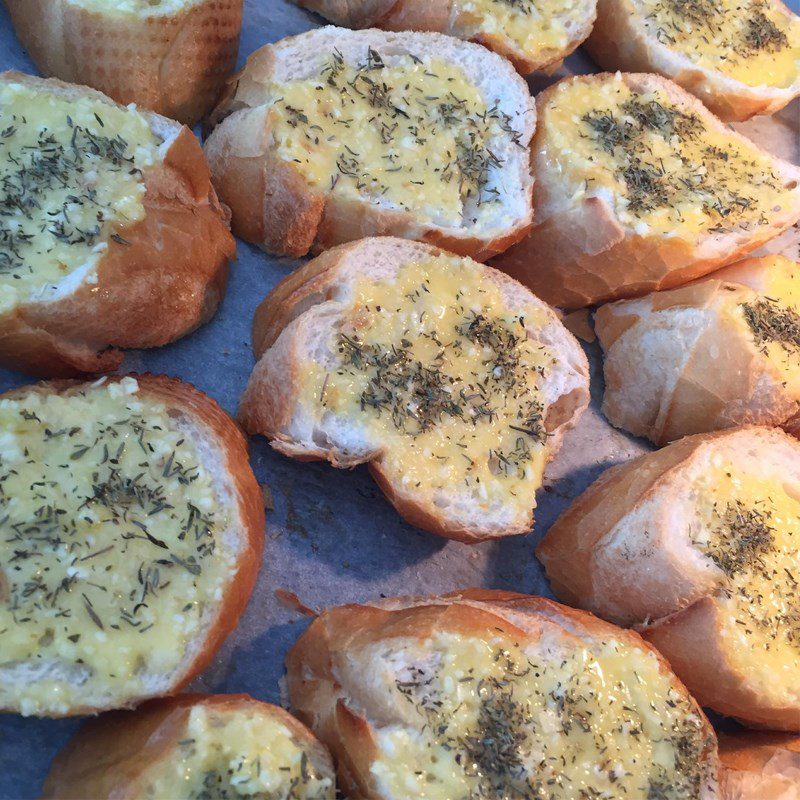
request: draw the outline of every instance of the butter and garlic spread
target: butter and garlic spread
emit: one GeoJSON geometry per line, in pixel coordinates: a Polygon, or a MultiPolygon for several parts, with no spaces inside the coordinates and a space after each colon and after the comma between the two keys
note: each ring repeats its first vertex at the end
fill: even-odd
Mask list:
{"type": "Polygon", "coordinates": [[[703,233],[721,234],[733,230],[750,230],[766,224],[776,209],[789,202],[792,192],[774,175],[772,157],[719,131],[709,129],[698,115],[678,110],[661,89],[645,93],[634,93],[618,75],[598,83],[579,79],[559,85],[539,119],[544,132],[542,153],[571,189],[570,204],[592,197],[602,197],[611,202],[622,224],[639,234],[654,232],[685,237],[703,233]]]}
{"type": "Polygon", "coordinates": [[[764,477],[745,472],[717,454],[699,484],[698,496],[709,498],[707,507],[700,509],[701,521],[691,533],[693,544],[701,549],[724,573],[716,597],[724,626],[722,633],[726,655],[738,670],[757,686],[758,693],[781,703],[787,692],[800,697],[797,677],[800,673],[800,496],[790,494],[776,475],[764,477]]]}
{"type": "Polygon", "coordinates": [[[196,705],[190,712],[185,734],[178,745],[178,751],[169,753],[169,758],[149,769],[142,800],[199,800],[249,798],[253,800],[335,800],[335,791],[332,779],[319,774],[308,754],[296,740],[291,731],[277,719],[262,713],[239,711],[226,713],[204,705],[196,705]]]}
{"type": "Polygon", "coordinates": [[[273,85],[270,115],[273,137],[280,158],[294,164],[312,186],[349,197],[364,198],[387,208],[412,211],[439,225],[458,226],[471,224],[485,216],[483,210],[499,197],[498,175],[502,162],[502,149],[518,139],[508,116],[495,107],[490,109],[459,67],[434,57],[394,56],[388,64],[374,48],[366,49],[363,62],[352,66],[336,50],[316,78],[273,85]]]}
{"type": "Polygon", "coordinates": [[[76,270],[91,271],[107,248],[126,246],[116,231],[143,218],[145,189],[141,171],[155,160],[160,143],[143,117],[135,111],[116,107],[90,98],[67,98],[12,83],[0,86],[0,300],[0,312],[28,299],[49,299],[59,283],[76,270]]]}
{"type": "Polygon", "coordinates": [[[482,508],[506,508],[512,513],[535,506],[534,493],[541,483],[547,437],[544,422],[546,413],[540,388],[554,359],[553,352],[528,336],[544,322],[544,310],[534,307],[510,314],[497,285],[484,276],[485,267],[448,255],[406,264],[395,277],[378,281],[362,279],[356,285],[352,301],[330,347],[338,354],[338,369],[327,369],[317,363],[309,372],[304,396],[317,399],[318,413],[333,412],[359,424],[383,451],[382,467],[412,491],[444,497],[466,490],[482,508]]]}
{"type": "Polygon", "coordinates": [[[188,642],[203,631],[205,611],[219,603],[233,567],[234,554],[217,545],[228,521],[190,435],[181,429],[162,403],[139,397],[137,381],[127,377],[120,382],[92,386],[67,395],[30,394],[0,402],[0,705],[31,714],[65,711],[89,698],[99,701],[145,693],[154,675],[172,672],[183,660],[188,642]]]}
{"type": "Polygon", "coordinates": [[[660,798],[664,800],[697,800],[713,778],[703,765],[703,753],[710,745],[686,694],[677,692],[660,670],[655,655],[610,639],[594,646],[548,647],[541,642],[524,648],[498,626],[481,639],[441,630],[425,642],[384,640],[367,654],[398,709],[384,724],[372,724],[378,755],[370,768],[384,796],[425,800],[512,800],[541,797],[550,800],[660,798]]]}
{"type": "Polygon", "coordinates": [[[687,57],[701,67],[718,71],[724,75],[750,86],[788,87],[800,77],[800,20],[771,0],[634,0],[650,34],[663,44],[687,57]]]}

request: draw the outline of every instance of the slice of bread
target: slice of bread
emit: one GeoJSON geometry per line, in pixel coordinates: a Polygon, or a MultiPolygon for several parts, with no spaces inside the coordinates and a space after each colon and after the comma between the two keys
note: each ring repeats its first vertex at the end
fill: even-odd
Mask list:
{"type": "Polygon", "coordinates": [[[90,85],[123,104],[133,103],[191,126],[211,110],[236,63],[242,18],[242,0],[4,0],[19,39],[42,74],[69,82],[90,85]]]}
{"type": "Polygon", "coordinates": [[[184,695],[150,701],[135,711],[112,712],[86,723],[54,759],[42,792],[42,800],[113,800],[143,798],[178,800],[194,798],[239,798],[291,800],[335,800],[335,778],[330,755],[307,728],[281,708],[243,695],[184,695]]]}
{"type": "Polygon", "coordinates": [[[217,200],[200,145],[189,129],[158,115],[120,106],[94,90],[10,72],[0,74],[0,101],[3,135],[0,139],[0,175],[4,196],[0,209],[0,364],[35,374],[58,377],[117,369],[123,357],[118,347],[153,347],[173,341],[211,318],[224,293],[229,260],[235,256],[235,243],[228,229],[227,211],[217,200]]]}
{"type": "Polygon", "coordinates": [[[530,166],[528,147],[535,125],[535,108],[525,83],[506,60],[482,47],[435,33],[358,31],[326,26],[256,50],[212,117],[217,126],[205,145],[217,191],[233,211],[233,229],[239,236],[275,254],[298,256],[371,235],[391,234],[427,242],[483,260],[522,238],[532,219],[530,166]]]}
{"type": "Polygon", "coordinates": [[[435,800],[472,797],[574,800],[581,797],[658,798],[665,800],[709,800],[716,797],[717,743],[711,724],[663,659],[637,635],[546,599],[496,591],[470,590],[438,598],[402,598],[334,608],[319,615],[287,655],[287,680],[291,706],[333,752],[340,788],[350,797],[392,800],[423,797],[435,800]]]}
{"type": "Polygon", "coordinates": [[[537,70],[557,68],[562,60],[576,49],[590,34],[596,14],[597,0],[550,0],[544,3],[537,0],[438,0],[424,4],[409,0],[298,0],[298,5],[319,13],[335,24],[357,29],[370,28],[398,31],[409,30],[438,32],[479,43],[509,59],[521,74],[528,74],[537,70]]]}
{"type": "Polygon", "coordinates": [[[662,445],[686,435],[746,424],[775,426],[790,423],[800,412],[800,265],[782,256],[745,260],[685,287],[600,307],[595,316],[595,329],[604,350],[605,393],[603,411],[612,424],[662,445]]]}
{"type": "Polygon", "coordinates": [[[67,716],[136,705],[144,699],[174,693],[196,676],[209,662],[244,610],[260,565],[264,522],[263,497],[248,462],[246,439],[230,418],[209,398],[186,383],[160,376],[143,375],[81,383],[62,381],[29,386],[0,395],[0,489],[3,511],[0,521],[0,709],[37,716],[67,716]]]}
{"type": "Polygon", "coordinates": [[[551,309],[503,273],[423,244],[388,238],[373,238],[337,248],[308,263],[279,284],[256,311],[253,328],[254,351],[258,360],[240,405],[239,416],[248,433],[268,436],[276,450],[299,459],[326,459],[339,468],[366,462],[390,501],[406,520],[436,534],[469,542],[530,531],[536,491],[541,485],[544,468],[589,402],[588,364],[581,348],[551,309]]]}
{"type": "Polygon", "coordinates": [[[800,95],[800,19],[780,0],[598,0],[597,20],[585,47],[602,69],[657,73],[674,81],[699,98],[712,112],[725,121],[745,120],[757,114],[772,114],[800,95]]]}
{"type": "Polygon", "coordinates": [[[749,732],[719,733],[719,751],[722,768],[720,777],[723,800],[800,800],[800,737],[790,734],[768,732],[757,733],[749,732]]]}
{"type": "Polygon", "coordinates": [[[800,590],[800,443],[778,429],[748,427],[690,437],[606,471],[557,521],[536,549],[558,598],[621,624],[637,624],[644,637],[660,649],[695,697],[704,705],[757,726],[800,731],[800,590]]]}
{"type": "Polygon", "coordinates": [[[681,285],[738,259],[791,226],[800,218],[800,168],[771,156],[718,120],[695,98],[675,84],[659,76],[617,73],[566,78],[537,96],[538,124],[532,145],[536,218],[532,233],[493,262],[553,305],[576,308],[681,285]]]}

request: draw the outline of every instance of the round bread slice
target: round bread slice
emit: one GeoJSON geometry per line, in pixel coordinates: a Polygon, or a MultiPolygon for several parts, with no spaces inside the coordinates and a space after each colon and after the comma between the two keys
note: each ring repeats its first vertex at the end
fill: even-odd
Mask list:
{"type": "Polygon", "coordinates": [[[800,19],[780,0],[598,0],[597,20],[585,47],[602,69],[657,73],[672,80],[699,98],[712,112],[725,121],[745,120],[757,114],[770,114],[780,110],[800,94],[800,19]]]}
{"type": "Polygon", "coordinates": [[[722,768],[720,777],[723,800],[800,800],[800,737],[789,734],[769,732],[756,733],[752,732],[725,733],[719,733],[719,752],[722,768]]]}
{"type": "Polygon", "coordinates": [[[532,219],[529,143],[536,123],[535,108],[526,85],[508,61],[482,47],[436,33],[364,31],[325,27],[269,44],[254,52],[212,117],[218,124],[204,146],[217,190],[232,210],[234,233],[274,254],[298,256],[371,235],[391,234],[431,243],[482,260],[501,251],[526,234],[532,219]]]}
{"type": "Polygon", "coordinates": [[[472,797],[574,800],[581,797],[658,798],[665,800],[708,800],[718,797],[716,740],[711,724],[663,659],[637,635],[546,599],[496,591],[470,590],[438,598],[405,598],[334,608],[321,614],[287,654],[287,683],[292,708],[333,751],[340,788],[350,797],[389,800],[422,797],[437,800],[472,797]]]}
{"type": "Polygon", "coordinates": [[[595,316],[595,329],[604,350],[605,391],[603,411],[613,425],[662,445],[681,436],[747,424],[776,426],[788,423],[800,412],[800,265],[782,256],[745,260],[685,287],[600,307],[595,316]]]}
{"type": "Polygon", "coordinates": [[[800,731],[800,590],[800,443],[778,429],[748,427],[685,438],[669,446],[608,470],[559,518],[536,549],[558,597],[615,622],[639,627],[642,635],[663,653],[694,696],[703,704],[755,726],[800,731]]]}
{"type": "Polygon", "coordinates": [[[123,358],[117,347],[153,347],[171,342],[210,319],[225,292],[229,260],[235,256],[235,243],[228,229],[227,210],[218,203],[200,145],[190,130],[166,118],[118,105],[94,90],[10,72],[0,74],[0,177],[4,186],[0,213],[0,364],[35,374],[62,377],[116,369],[123,358]]]}
{"type": "Polygon", "coordinates": [[[134,800],[144,798],[179,800],[245,797],[254,800],[335,800],[335,773],[330,755],[310,731],[284,710],[244,695],[184,695],[150,701],[136,710],[112,712],[86,723],[54,759],[43,789],[42,800],[134,800]]]}
{"type": "Polygon", "coordinates": [[[337,248],[312,261],[281,282],[257,309],[253,326],[254,352],[258,360],[240,404],[239,416],[248,433],[267,435],[275,449],[299,459],[326,459],[339,468],[366,462],[385,494],[407,521],[439,535],[470,542],[530,531],[536,491],[541,485],[544,468],[589,402],[588,365],[582,349],[551,309],[503,273],[423,244],[390,238],[373,238],[337,248]]]}
{"type": "Polygon", "coordinates": [[[596,0],[437,0],[424,4],[408,0],[310,0],[297,0],[298,5],[319,13],[335,24],[357,29],[370,28],[399,31],[405,30],[434,31],[479,43],[509,59],[523,76],[541,69],[553,70],[584,41],[591,31],[596,14],[596,0]]]}
{"type": "Polygon", "coordinates": [[[609,73],[565,78],[537,96],[538,124],[532,147],[536,220],[529,236],[493,261],[552,305],[575,308],[679,286],[738,259],[793,225],[800,217],[800,168],[770,155],[714,117],[700,101],[670,81],[656,75],[609,73]]]}
{"type": "Polygon", "coordinates": [[[248,462],[246,440],[231,419],[209,398],[186,383],[160,376],[143,375],[99,380],[93,383],[55,382],[20,388],[0,396],[0,494],[3,510],[0,520],[0,709],[36,716],[67,716],[136,705],[144,699],[174,693],[200,672],[238,621],[254,585],[263,546],[264,501],[248,462]]]}
{"type": "Polygon", "coordinates": [[[191,126],[211,110],[236,63],[242,19],[242,0],[4,0],[21,43],[43,75],[90,86],[103,92],[122,104],[133,103],[191,126]]]}

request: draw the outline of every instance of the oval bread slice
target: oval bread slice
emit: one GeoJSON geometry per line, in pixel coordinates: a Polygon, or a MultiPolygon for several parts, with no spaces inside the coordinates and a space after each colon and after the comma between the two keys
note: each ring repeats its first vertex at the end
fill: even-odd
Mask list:
{"type": "Polygon", "coordinates": [[[800,19],[780,0],[603,0],[598,0],[597,20],[585,47],[602,69],[657,73],[674,81],[696,96],[719,118],[726,121],[745,120],[757,114],[770,114],[780,110],[800,94],[800,19]]]}
{"type": "Polygon", "coordinates": [[[5,0],[16,34],[43,76],[91,86],[123,104],[133,103],[191,126],[211,110],[236,63],[242,19],[242,0],[55,0],[5,0]]]}
{"type": "Polygon", "coordinates": [[[600,307],[595,316],[595,328],[604,350],[605,393],[603,411],[612,424],[662,445],[686,435],[746,424],[789,425],[800,412],[800,265],[786,258],[774,256],[740,262],[685,287],[600,307]]]}
{"type": "Polygon", "coordinates": [[[248,462],[246,441],[232,420],[210,399],[186,383],[160,376],[143,376],[101,379],[95,383],[57,382],[25,387],[0,395],[0,494],[4,511],[0,523],[0,708],[28,715],[65,716],[136,705],[146,698],[174,693],[200,672],[238,621],[255,582],[263,542],[264,502],[248,462]]]}
{"type": "Polygon", "coordinates": [[[719,751],[722,764],[721,785],[723,800],[800,800],[800,737],[790,734],[767,732],[759,733],[749,732],[719,733],[719,751]]]}
{"type": "Polygon", "coordinates": [[[552,305],[575,308],[679,286],[738,259],[791,226],[800,216],[800,168],[770,155],[722,123],[695,98],[670,81],[655,75],[608,73],[563,79],[537,96],[538,126],[532,143],[536,221],[528,237],[493,261],[552,305]]]}
{"type": "Polygon", "coordinates": [[[235,243],[228,229],[227,211],[217,200],[199,142],[188,129],[164,117],[119,106],[95,90],[10,72],[0,74],[0,169],[4,196],[0,211],[0,364],[46,377],[114,370],[123,359],[119,347],[153,347],[175,340],[210,319],[225,292],[229,260],[235,256],[235,243]]]}
{"type": "Polygon", "coordinates": [[[661,657],[638,636],[546,599],[496,591],[470,590],[438,598],[402,598],[334,608],[320,614],[287,655],[287,683],[292,708],[330,748],[337,763],[338,783],[348,797],[388,800],[422,797],[438,800],[471,797],[546,797],[550,800],[573,800],[582,796],[709,800],[716,797],[717,743],[709,722],[661,657]]]}
{"type": "Polygon", "coordinates": [[[554,524],[536,550],[558,597],[620,624],[637,624],[645,638],[659,648],[700,703],[755,726],[800,731],[800,694],[797,683],[800,655],[800,443],[778,429],[747,427],[693,436],[606,471],[554,524]]]}
{"type": "Polygon", "coordinates": [[[330,755],[309,730],[281,708],[243,695],[184,695],[150,701],[136,710],[107,713],[85,724],[54,759],[43,789],[42,800],[134,800],[138,798],[167,798],[172,799],[246,797],[255,800],[335,800],[335,777],[330,755]]]}
{"type": "Polygon", "coordinates": [[[535,126],[535,109],[526,85],[507,61],[482,47],[436,33],[361,31],[325,27],[269,44],[253,53],[213,116],[217,125],[205,146],[216,188],[232,210],[234,233],[274,254],[298,256],[371,235],[391,234],[428,242],[481,260],[499,252],[522,237],[531,223],[531,175],[527,148],[535,126]]]}
{"type": "Polygon", "coordinates": [[[247,432],[267,435],[275,449],[299,459],[326,459],[340,468],[366,462],[385,493],[406,520],[436,534],[469,542],[527,532],[532,525],[536,494],[545,466],[589,402],[588,366],[581,348],[550,308],[502,273],[426,245],[389,238],[373,238],[337,248],[310,262],[278,285],[257,310],[253,327],[254,350],[258,360],[240,405],[239,416],[247,432]]]}
{"type": "Polygon", "coordinates": [[[340,0],[297,0],[297,4],[320,14],[335,24],[357,29],[370,28],[399,31],[405,30],[434,31],[479,43],[509,59],[522,75],[545,69],[552,70],[584,41],[591,31],[596,12],[596,0],[486,0],[438,0],[424,4],[408,0],[359,0],[355,2],[340,0]]]}

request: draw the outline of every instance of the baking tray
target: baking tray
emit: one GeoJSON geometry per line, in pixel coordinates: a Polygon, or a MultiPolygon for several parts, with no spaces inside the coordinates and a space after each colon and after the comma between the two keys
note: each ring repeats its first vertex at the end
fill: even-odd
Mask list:
{"type": "MultiPolygon", "coordinates": [[[[404,523],[378,490],[364,467],[339,471],[325,464],[295,462],[274,452],[263,438],[252,439],[251,461],[258,480],[270,490],[274,507],[267,516],[263,562],[257,586],[245,614],[210,666],[190,687],[207,692],[243,692],[277,704],[285,654],[309,620],[276,596],[276,589],[295,593],[305,605],[316,608],[390,595],[441,593],[472,585],[552,596],[534,552],[535,544],[569,502],[605,469],[648,449],[647,444],[612,428],[601,415],[602,375],[599,346],[584,342],[591,365],[593,402],[547,470],[545,486],[539,493],[535,529],[530,535],[470,546],[440,539],[404,523]]],[[[250,325],[254,309],[271,288],[301,262],[271,257],[240,241],[226,296],[214,319],[195,333],[167,348],[127,353],[121,372],[164,373],[191,382],[233,414],[254,362],[250,344],[250,325]]],[[[0,800],[37,797],[51,759],[79,724],[79,720],[44,720],[0,714],[0,800]]],[[[284,0],[246,0],[239,62],[261,45],[323,25],[324,21],[284,0]]],[[[772,119],[762,119],[736,126],[776,153],[800,163],[800,106],[796,103],[772,119]]],[[[0,7],[0,68],[36,72],[14,35],[6,10],[0,7]]],[[[565,74],[594,71],[592,63],[579,51],[555,75],[530,81],[534,93],[565,74]]],[[[0,392],[32,381],[24,375],[0,369],[0,392]]],[[[798,257],[797,230],[787,233],[774,248],[786,249],[798,257]]],[[[790,3],[797,10],[800,0],[790,3]]]]}

